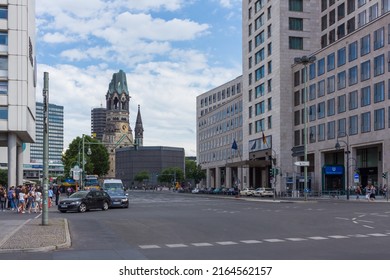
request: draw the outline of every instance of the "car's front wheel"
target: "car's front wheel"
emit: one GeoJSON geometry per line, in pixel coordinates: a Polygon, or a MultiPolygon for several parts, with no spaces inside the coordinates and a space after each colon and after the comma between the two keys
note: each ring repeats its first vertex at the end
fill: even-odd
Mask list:
{"type": "Polygon", "coordinates": [[[107,202],[105,201],[103,204],[102,210],[106,211],[107,209],[108,211],[109,206],[107,202]]]}
{"type": "Polygon", "coordinates": [[[87,208],[86,204],[85,203],[81,203],[79,206],[78,211],[84,213],[82,212],[86,212],[87,208]]]}

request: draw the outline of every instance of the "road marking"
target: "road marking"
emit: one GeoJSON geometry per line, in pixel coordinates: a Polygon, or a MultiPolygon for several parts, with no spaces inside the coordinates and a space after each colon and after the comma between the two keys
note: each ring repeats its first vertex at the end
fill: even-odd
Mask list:
{"type": "Polygon", "coordinates": [[[224,241],[222,242],[216,242],[217,244],[225,246],[226,245],[234,245],[238,244],[238,243],[231,241],[224,241]]]}
{"type": "Polygon", "coordinates": [[[303,238],[286,238],[286,240],[293,241],[304,241],[308,239],[303,238]]]}
{"type": "Polygon", "coordinates": [[[335,217],[335,219],[346,220],[351,220],[349,218],[339,217],[335,217]]]}
{"type": "Polygon", "coordinates": [[[279,239],[264,239],[264,241],[273,243],[278,242],[285,242],[285,240],[279,239]]]}
{"type": "Polygon", "coordinates": [[[247,244],[253,244],[262,243],[262,241],[256,240],[243,240],[239,242],[241,242],[247,244]]]}
{"type": "Polygon", "coordinates": [[[179,248],[188,247],[188,245],[182,244],[166,244],[167,247],[172,248],[179,248]]]}
{"type": "Polygon", "coordinates": [[[369,236],[367,235],[360,234],[357,234],[353,235],[348,235],[348,236],[356,238],[365,238],[369,236]]]}
{"type": "Polygon", "coordinates": [[[155,249],[162,248],[160,246],[156,245],[140,245],[139,247],[142,249],[155,249]]]}
{"type": "Polygon", "coordinates": [[[373,234],[368,234],[366,235],[377,237],[381,237],[386,236],[387,238],[387,235],[386,234],[376,233],[371,233],[373,234]]]}
{"type": "Polygon", "coordinates": [[[202,247],[213,246],[213,244],[209,243],[191,243],[191,245],[198,247],[202,247]]]}
{"type": "Polygon", "coordinates": [[[316,237],[308,237],[309,239],[316,240],[325,240],[329,238],[318,236],[314,236],[316,237]]]}
{"type": "Polygon", "coordinates": [[[358,220],[359,222],[370,223],[375,223],[372,221],[362,220],[358,220]]]}
{"type": "Polygon", "coordinates": [[[337,239],[350,238],[347,236],[338,235],[335,235],[331,236],[327,236],[331,238],[337,239]]]}
{"type": "Polygon", "coordinates": [[[369,226],[365,225],[362,226],[368,228],[373,229],[374,227],[369,226]]]}

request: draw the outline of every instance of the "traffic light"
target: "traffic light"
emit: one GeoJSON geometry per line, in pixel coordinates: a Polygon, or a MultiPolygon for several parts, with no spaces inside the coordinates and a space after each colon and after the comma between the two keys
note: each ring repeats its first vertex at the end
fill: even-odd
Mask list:
{"type": "Polygon", "coordinates": [[[274,168],[270,168],[269,173],[270,177],[274,177],[274,168]]]}
{"type": "Polygon", "coordinates": [[[274,174],[275,176],[279,174],[279,169],[277,168],[274,169],[274,174]]]}

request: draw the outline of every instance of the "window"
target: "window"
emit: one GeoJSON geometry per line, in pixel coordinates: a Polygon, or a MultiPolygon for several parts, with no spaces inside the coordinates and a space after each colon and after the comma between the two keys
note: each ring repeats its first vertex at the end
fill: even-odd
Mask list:
{"type": "Polygon", "coordinates": [[[248,43],[248,52],[250,53],[252,50],[252,41],[251,39],[248,43]]]}
{"type": "Polygon", "coordinates": [[[329,26],[333,25],[335,22],[336,18],[335,14],[335,10],[334,8],[331,12],[330,10],[329,17],[329,26]]]}
{"type": "Polygon", "coordinates": [[[8,107],[0,107],[0,119],[5,120],[9,119],[8,118],[8,107]]]}
{"type": "Polygon", "coordinates": [[[379,14],[378,11],[378,3],[377,3],[373,5],[369,8],[369,21],[371,21],[377,18],[379,14]]]}
{"type": "Polygon", "coordinates": [[[294,114],[294,125],[296,126],[300,124],[300,111],[298,110],[299,111],[295,111],[294,114]]]}
{"type": "Polygon", "coordinates": [[[270,111],[272,110],[272,97],[271,97],[267,99],[267,110],[270,111]]]}
{"type": "Polygon", "coordinates": [[[268,52],[268,56],[270,56],[272,53],[272,43],[269,43],[267,47],[268,52]]]}
{"type": "Polygon", "coordinates": [[[302,12],[303,10],[303,0],[289,0],[289,10],[291,11],[302,12]]]}
{"type": "Polygon", "coordinates": [[[270,20],[272,15],[271,11],[271,7],[272,6],[268,7],[267,12],[267,19],[270,20]]]}
{"type": "Polygon", "coordinates": [[[296,71],[294,74],[294,86],[298,86],[300,83],[300,71],[296,71]]]}
{"type": "Polygon", "coordinates": [[[252,135],[252,123],[249,123],[248,131],[249,135],[252,135]]]}
{"type": "Polygon", "coordinates": [[[361,39],[361,54],[359,55],[363,56],[369,53],[370,53],[370,34],[367,35],[362,38],[361,39]]]}
{"type": "Polygon", "coordinates": [[[384,74],[385,66],[385,61],[384,54],[383,54],[374,58],[374,76],[378,76],[384,74]]]}
{"type": "Polygon", "coordinates": [[[1,7],[0,8],[0,19],[8,19],[8,11],[7,7],[3,7],[5,6],[1,7]]]}
{"type": "Polygon", "coordinates": [[[356,115],[352,116],[350,116],[349,119],[349,136],[354,135],[356,135],[358,132],[358,116],[356,115]]]}
{"type": "Polygon", "coordinates": [[[358,42],[356,41],[348,45],[348,52],[349,62],[350,62],[357,59],[358,53],[358,42]]]}
{"type": "Polygon", "coordinates": [[[255,122],[255,132],[257,133],[263,131],[264,131],[265,127],[265,121],[266,120],[262,119],[255,122]]]}
{"type": "Polygon", "coordinates": [[[269,79],[267,82],[268,93],[270,93],[272,90],[272,79],[269,79]]]}
{"type": "Polygon", "coordinates": [[[367,106],[371,104],[371,90],[370,86],[368,86],[361,89],[361,107],[367,106]]]}
{"type": "Polygon", "coordinates": [[[316,119],[316,105],[311,105],[309,108],[309,121],[315,121],[316,119]]]}
{"type": "Polygon", "coordinates": [[[358,81],[358,68],[359,67],[355,66],[353,67],[348,70],[349,78],[348,77],[349,81],[349,86],[356,84],[358,81]]]}
{"type": "Polygon", "coordinates": [[[355,9],[355,0],[347,0],[347,14],[348,14],[352,13],[355,9]]]}
{"type": "Polygon", "coordinates": [[[8,56],[4,56],[0,55],[0,70],[3,70],[8,71],[8,56]]]}
{"type": "Polygon", "coordinates": [[[322,80],[318,82],[318,92],[317,96],[320,97],[324,96],[325,94],[325,80],[322,80]]]}
{"type": "Polygon", "coordinates": [[[316,67],[315,63],[313,63],[309,65],[309,79],[311,80],[315,78],[316,74],[316,67]]]}
{"type": "Polygon", "coordinates": [[[323,59],[318,60],[318,65],[317,63],[318,67],[318,76],[319,76],[325,73],[325,58],[321,58],[323,59]]]}
{"type": "Polygon", "coordinates": [[[348,34],[354,31],[355,29],[355,17],[352,18],[347,21],[347,32],[348,34]]]}
{"type": "Polygon", "coordinates": [[[248,10],[248,18],[251,19],[252,17],[252,8],[251,6],[248,10]]]}
{"type": "Polygon", "coordinates": [[[380,48],[384,47],[384,27],[383,27],[375,31],[374,32],[374,50],[376,50],[380,48]]]}
{"type": "Polygon", "coordinates": [[[255,47],[257,47],[263,43],[264,43],[265,38],[264,35],[264,31],[261,32],[257,35],[255,37],[255,47]]]}
{"type": "Polygon", "coordinates": [[[262,66],[255,71],[255,80],[258,81],[263,78],[264,78],[265,74],[264,67],[264,65],[262,66]]]}
{"type": "Polygon", "coordinates": [[[366,4],[366,0],[358,0],[358,6],[359,8],[365,4],[366,4]]]}
{"type": "Polygon", "coordinates": [[[346,111],[346,95],[344,94],[345,95],[338,96],[338,113],[342,113],[346,111]]]}
{"type": "Polygon", "coordinates": [[[294,49],[303,50],[303,38],[301,37],[294,37],[290,36],[289,39],[289,47],[290,49],[294,49]]]}
{"type": "Polygon", "coordinates": [[[318,119],[324,118],[325,116],[325,102],[323,102],[325,101],[321,102],[318,104],[317,111],[318,119]]]}
{"type": "Polygon", "coordinates": [[[345,3],[340,4],[337,8],[337,12],[338,20],[340,20],[344,18],[345,16],[345,3]]]}
{"type": "Polygon", "coordinates": [[[327,127],[328,125],[328,131],[327,136],[328,134],[328,139],[335,139],[335,121],[330,121],[332,122],[328,122],[327,127]]]}
{"type": "Polygon", "coordinates": [[[267,34],[269,35],[267,35],[269,39],[272,35],[272,25],[271,24],[267,26],[267,34]]]}
{"type": "Polygon", "coordinates": [[[338,135],[345,135],[346,133],[346,119],[344,118],[342,119],[340,119],[336,122],[338,122],[338,127],[337,129],[338,135]]]}
{"type": "Polygon", "coordinates": [[[334,92],[335,90],[335,77],[334,75],[332,76],[327,78],[327,93],[329,94],[334,92]]]}
{"type": "Polygon", "coordinates": [[[361,81],[364,81],[370,79],[370,60],[366,61],[362,63],[361,64],[361,81]]]}
{"type": "Polygon", "coordinates": [[[255,7],[255,13],[259,12],[263,7],[264,5],[265,0],[258,0],[257,2],[256,0],[255,7]]]}
{"type": "Polygon", "coordinates": [[[337,33],[338,39],[340,39],[344,37],[345,35],[345,25],[344,23],[340,25],[337,28],[337,33]]]}
{"type": "Polygon", "coordinates": [[[309,100],[314,100],[316,97],[316,84],[311,84],[309,87],[309,100]]]}
{"type": "Polygon", "coordinates": [[[265,56],[264,52],[264,48],[262,48],[262,49],[255,53],[255,64],[257,64],[264,60],[265,56]]]}
{"type": "Polygon", "coordinates": [[[336,54],[332,53],[328,55],[327,58],[327,71],[330,71],[334,69],[335,67],[335,55],[336,54]]]}
{"type": "Polygon", "coordinates": [[[252,67],[252,56],[248,58],[248,69],[251,69],[252,67]]]}
{"type": "Polygon", "coordinates": [[[8,81],[0,81],[0,94],[8,94],[8,81]]]}
{"type": "Polygon", "coordinates": [[[252,73],[249,73],[248,76],[248,84],[251,85],[252,83],[252,73]]]}
{"type": "Polygon", "coordinates": [[[6,32],[0,32],[0,45],[8,45],[8,33],[6,32]]]}
{"type": "Polygon", "coordinates": [[[268,118],[268,129],[272,129],[272,116],[268,116],[267,120],[268,118]]]}
{"type": "Polygon", "coordinates": [[[335,98],[334,98],[327,100],[327,116],[333,116],[335,113],[335,98]]]}
{"type": "Polygon", "coordinates": [[[261,84],[255,87],[255,98],[258,98],[264,95],[265,94],[265,90],[264,83],[261,84]]]}
{"type": "Polygon", "coordinates": [[[325,30],[327,27],[327,15],[325,14],[321,19],[321,31],[325,30]]]}
{"type": "Polygon", "coordinates": [[[385,100],[385,86],[384,81],[373,84],[375,85],[374,86],[374,103],[377,103],[385,100]]]}
{"type": "Polygon", "coordinates": [[[334,29],[330,31],[329,34],[329,44],[333,44],[331,43],[335,42],[336,38],[335,34],[335,30],[334,29]]]}
{"type": "Polygon", "coordinates": [[[327,42],[327,34],[325,34],[321,36],[321,47],[324,48],[326,47],[328,43],[327,42]]]}
{"type": "Polygon", "coordinates": [[[363,11],[358,14],[358,28],[366,24],[366,10],[363,11]]]}
{"type": "Polygon", "coordinates": [[[294,106],[296,106],[300,105],[300,93],[299,91],[295,91],[294,94],[294,106]]]}
{"type": "Polygon", "coordinates": [[[325,124],[319,124],[318,127],[318,141],[324,141],[325,139],[325,124]]]}
{"type": "Polygon", "coordinates": [[[269,61],[267,64],[267,69],[268,67],[267,71],[268,69],[267,74],[271,74],[272,72],[272,61],[269,61]]]}
{"type": "Polygon", "coordinates": [[[349,93],[349,110],[353,110],[358,108],[358,91],[356,90],[354,91],[349,93]]]}
{"type": "Polygon", "coordinates": [[[340,49],[337,52],[337,66],[339,67],[345,64],[346,62],[346,48],[344,47],[340,49]]]}
{"type": "Polygon", "coordinates": [[[390,11],[390,0],[383,0],[382,3],[382,7],[383,13],[388,12],[386,11],[390,11]]]}
{"type": "Polygon", "coordinates": [[[338,90],[342,89],[346,87],[346,73],[347,72],[343,71],[337,74],[337,88],[338,90]]]}
{"type": "Polygon", "coordinates": [[[255,30],[257,30],[262,26],[264,25],[264,13],[262,14],[258,17],[256,18],[255,23],[255,30]]]}
{"type": "Polygon", "coordinates": [[[361,132],[363,133],[372,131],[371,130],[371,112],[361,113],[361,132]]]}
{"type": "Polygon", "coordinates": [[[325,11],[327,8],[327,4],[328,0],[321,0],[321,12],[325,11]]]}
{"type": "Polygon", "coordinates": [[[265,112],[265,102],[263,101],[260,102],[255,105],[255,115],[257,116],[261,114],[264,114],[265,112]]]}
{"type": "Polygon", "coordinates": [[[383,107],[382,109],[378,109],[374,111],[374,130],[380,130],[385,128],[385,111],[383,107]]]}
{"type": "Polygon", "coordinates": [[[302,31],[303,29],[303,19],[301,18],[289,18],[289,29],[291,30],[295,30],[302,31]]]}
{"type": "Polygon", "coordinates": [[[311,143],[315,143],[316,141],[316,128],[317,127],[313,126],[309,128],[309,142],[311,143]]]}

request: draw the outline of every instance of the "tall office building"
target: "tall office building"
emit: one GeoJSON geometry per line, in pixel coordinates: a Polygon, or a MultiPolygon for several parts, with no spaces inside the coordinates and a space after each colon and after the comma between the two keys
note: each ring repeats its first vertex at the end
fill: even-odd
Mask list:
{"type": "Polygon", "coordinates": [[[100,107],[98,108],[93,108],[91,111],[91,135],[97,135],[95,136],[99,141],[103,141],[103,136],[106,124],[106,108],[100,107]]]}
{"type": "Polygon", "coordinates": [[[8,185],[12,185],[23,184],[23,151],[24,143],[31,143],[35,141],[35,107],[36,97],[35,93],[36,85],[35,32],[35,0],[6,1],[2,0],[0,2],[0,150],[0,160],[4,166],[8,167],[8,185]]]}
{"type": "MultiPolygon", "coordinates": [[[[312,191],[345,190],[347,183],[373,183],[379,185],[382,181],[382,174],[390,169],[389,155],[385,148],[388,144],[389,122],[389,92],[390,88],[389,71],[390,22],[389,18],[390,0],[319,0],[315,1],[301,0],[272,1],[260,0],[243,0],[242,5],[242,41],[243,73],[242,79],[243,127],[242,157],[240,161],[243,169],[243,187],[273,186],[277,192],[303,191],[304,181],[303,168],[295,166],[295,161],[303,161],[301,147],[306,143],[309,164],[307,180],[308,186],[312,191]],[[343,150],[336,150],[336,142],[343,150]],[[249,164],[254,161],[262,164],[249,164]]],[[[219,161],[205,167],[209,173],[210,167],[222,173],[225,163],[219,161]]],[[[203,129],[212,131],[212,123],[203,129]]],[[[212,181],[208,175],[207,184],[212,181]]]]}
{"type": "MultiPolygon", "coordinates": [[[[49,163],[62,164],[62,155],[64,143],[64,108],[65,107],[53,104],[49,104],[48,110],[49,130],[49,144],[48,142],[49,150],[49,163]]],[[[42,102],[36,102],[36,139],[35,143],[31,144],[30,153],[30,163],[43,163],[43,131],[44,107],[42,102]]]]}

